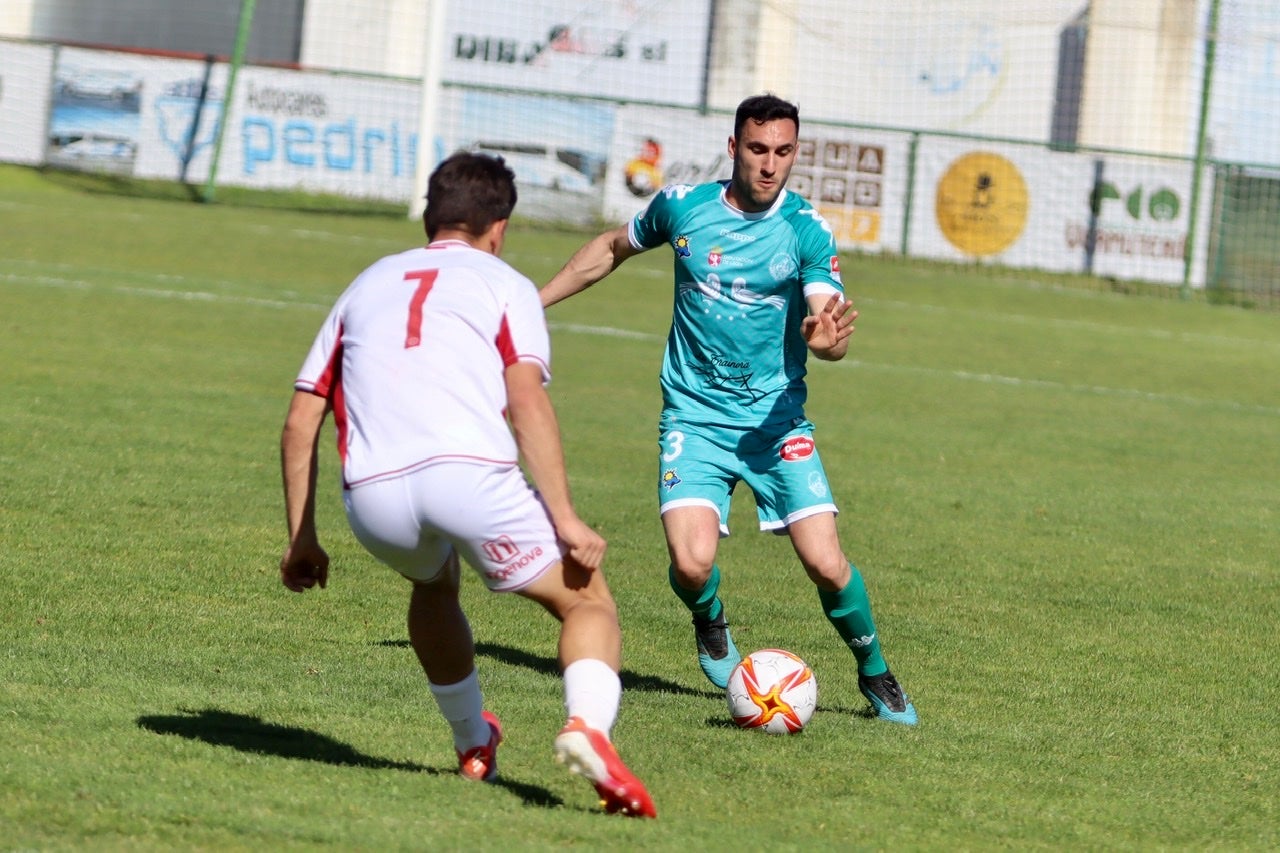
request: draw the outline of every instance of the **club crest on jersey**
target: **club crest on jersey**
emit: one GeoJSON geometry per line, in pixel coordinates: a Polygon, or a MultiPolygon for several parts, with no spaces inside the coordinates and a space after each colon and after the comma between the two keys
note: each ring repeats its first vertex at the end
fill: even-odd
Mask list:
{"type": "Polygon", "coordinates": [[[682,482],[675,469],[667,469],[661,476],[661,485],[665,487],[669,491],[682,482]]]}
{"type": "Polygon", "coordinates": [[[720,267],[724,255],[717,249],[714,249],[708,253],[707,260],[710,267],[720,267]]]}
{"type": "Polygon", "coordinates": [[[785,253],[779,253],[771,259],[768,266],[769,270],[775,281],[783,281],[793,276],[798,268],[795,259],[789,254],[785,253]]]}
{"type": "Polygon", "coordinates": [[[689,238],[685,235],[680,235],[675,240],[673,244],[676,255],[680,258],[687,258],[691,257],[691,251],[689,238]]]}
{"type": "Polygon", "coordinates": [[[812,457],[815,447],[814,441],[805,435],[789,437],[783,443],[779,453],[781,460],[788,462],[804,461],[812,457]]]}

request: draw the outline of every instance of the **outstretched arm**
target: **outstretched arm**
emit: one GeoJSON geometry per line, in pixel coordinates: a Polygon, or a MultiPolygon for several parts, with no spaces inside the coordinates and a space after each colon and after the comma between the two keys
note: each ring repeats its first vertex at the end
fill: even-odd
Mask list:
{"type": "Polygon", "coordinates": [[[541,367],[531,363],[519,362],[506,368],[505,375],[508,400],[508,411],[517,445],[526,468],[547,507],[558,536],[569,547],[569,556],[587,570],[597,570],[601,565],[606,547],[606,541],[578,517],[571,498],[557,418],[549,396],[543,384],[541,367]]]}
{"type": "Polygon", "coordinates": [[[628,258],[643,251],[632,247],[628,235],[628,226],[624,225],[598,235],[579,249],[559,272],[539,291],[543,308],[548,307],[582,291],[604,278],[628,258]]]}
{"type": "Polygon", "coordinates": [[[304,391],[294,391],[281,437],[281,465],[289,543],[280,561],[281,582],[292,591],[301,592],[318,584],[322,589],[327,583],[329,557],[319,544],[315,524],[315,500],[320,430],[328,411],[328,400],[304,391]]]}
{"type": "Polygon", "coordinates": [[[802,333],[812,353],[820,359],[831,361],[840,360],[846,355],[850,337],[854,330],[853,324],[858,315],[851,301],[845,301],[842,294],[836,293],[829,296],[812,296],[808,300],[810,314],[802,322],[802,333]]]}

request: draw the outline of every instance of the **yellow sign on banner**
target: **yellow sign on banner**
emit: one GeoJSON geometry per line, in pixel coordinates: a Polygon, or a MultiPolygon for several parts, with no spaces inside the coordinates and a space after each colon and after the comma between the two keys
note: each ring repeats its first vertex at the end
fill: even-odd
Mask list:
{"type": "Polygon", "coordinates": [[[1017,168],[1010,160],[992,152],[971,152],[954,161],[940,179],[936,190],[936,217],[942,233],[951,244],[961,251],[974,256],[995,255],[1005,250],[1017,240],[1026,225],[1029,209],[1029,198],[1025,180],[1017,168]]]}
{"type": "Polygon", "coordinates": [[[879,239],[881,213],[877,210],[866,210],[818,204],[817,209],[830,226],[837,243],[877,243],[879,239]]]}

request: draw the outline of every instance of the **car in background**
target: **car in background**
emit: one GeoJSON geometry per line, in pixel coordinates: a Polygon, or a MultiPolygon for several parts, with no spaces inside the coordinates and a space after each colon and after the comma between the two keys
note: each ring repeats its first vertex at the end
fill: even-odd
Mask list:
{"type": "Polygon", "coordinates": [[[573,163],[582,161],[582,156],[577,152],[537,143],[481,141],[474,144],[472,150],[501,157],[515,174],[517,186],[536,187],[566,192],[589,193],[593,188],[592,178],[575,167],[573,163]]]}
{"type": "Polygon", "coordinates": [[[55,100],[75,101],[136,107],[140,104],[143,82],[139,74],[117,71],[95,70],[60,74],[55,83],[55,100]]]}

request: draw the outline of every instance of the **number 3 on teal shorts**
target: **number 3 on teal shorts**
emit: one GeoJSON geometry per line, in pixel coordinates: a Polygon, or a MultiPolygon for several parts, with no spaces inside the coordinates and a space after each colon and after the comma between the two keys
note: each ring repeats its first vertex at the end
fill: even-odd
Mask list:
{"type": "Polygon", "coordinates": [[[673,462],[680,456],[683,451],[684,433],[680,431],[671,431],[664,436],[664,440],[666,447],[661,457],[664,462],[673,462]]]}

